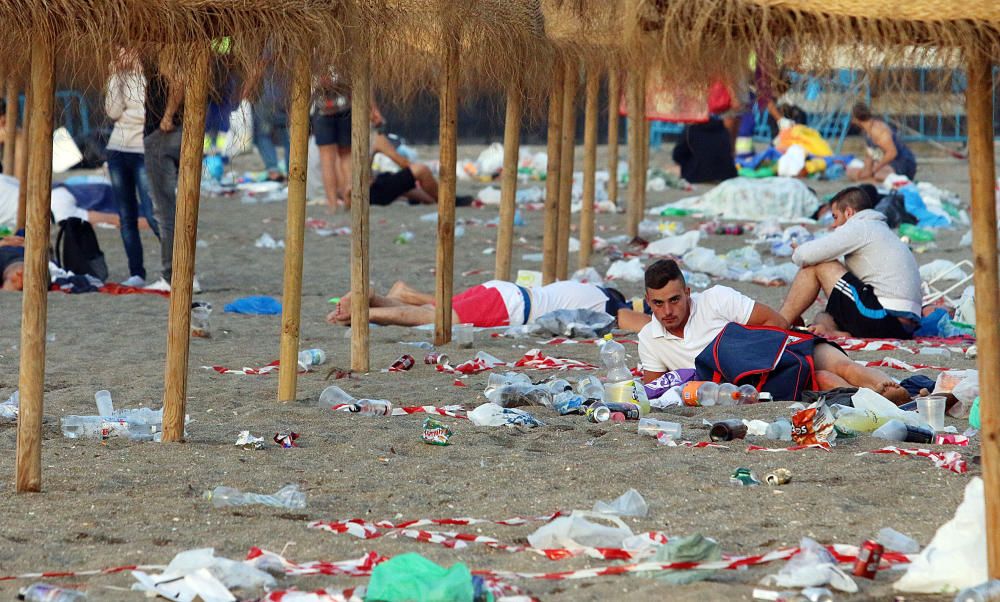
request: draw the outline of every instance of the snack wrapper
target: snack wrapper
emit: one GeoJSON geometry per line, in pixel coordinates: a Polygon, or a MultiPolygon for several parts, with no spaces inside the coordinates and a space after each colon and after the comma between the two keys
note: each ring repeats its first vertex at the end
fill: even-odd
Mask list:
{"type": "Polygon", "coordinates": [[[264,438],[251,435],[249,431],[245,430],[240,432],[236,441],[235,445],[247,450],[260,450],[264,448],[264,438]]]}
{"type": "Polygon", "coordinates": [[[276,433],[273,439],[276,444],[283,448],[288,448],[299,447],[295,442],[299,437],[299,434],[294,432],[287,433],[276,433]]]}
{"type": "Polygon", "coordinates": [[[821,399],[806,408],[795,413],[792,417],[792,438],[796,445],[810,445],[820,443],[833,443],[837,434],[834,428],[835,418],[827,405],[821,399]]]}
{"type": "Polygon", "coordinates": [[[423,426],[422,440],[427,444],[443,446],[449,445],[449,440],[453,434],[450,428],[438,421],[432,418],[425,418],[423,426]]]}

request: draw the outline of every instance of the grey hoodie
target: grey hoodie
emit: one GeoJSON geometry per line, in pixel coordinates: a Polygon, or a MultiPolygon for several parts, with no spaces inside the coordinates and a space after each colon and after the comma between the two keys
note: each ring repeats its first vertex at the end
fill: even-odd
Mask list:
{"type": "Polygon", "coordinates": [[[810,266],[844,257],[845,267],[867,285],[871,286],[883,307],[889,311],[913,313],[918,318],[921,314],[922,291],[918,265],[910,250],[887,226],[885,215],[871,208],[857,213],[840,226],[822,238],[805,243],[797,248],[792,257],[795,264],[800,266],[810,266]]]}

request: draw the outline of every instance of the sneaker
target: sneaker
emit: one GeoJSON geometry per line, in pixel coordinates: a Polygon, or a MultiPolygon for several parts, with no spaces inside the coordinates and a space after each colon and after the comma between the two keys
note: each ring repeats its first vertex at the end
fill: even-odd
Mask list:
{"type": "Polygon", "coordinates": [[[171,288],[169,283],[162,277],[153,283],[142,288],[145,290],[165,292],[170,292],[171,288]]]}
{"type": "Polygon", "coordinates": [[[121,282],[121,286],[140,288],[144,287],[146,283],[145,279],[142,276],[134,275],[121,282]]]}

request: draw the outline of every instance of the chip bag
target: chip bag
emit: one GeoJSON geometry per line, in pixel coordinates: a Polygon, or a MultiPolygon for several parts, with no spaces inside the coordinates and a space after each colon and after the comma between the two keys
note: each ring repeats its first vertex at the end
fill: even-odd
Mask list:
{"type": "Polygon", "coordinates": [[[423,424],[423,428],[422,439],[425,443],[442,446],[449,445],[449,440],[453,433],[447,426],[432,418],[426,418],[423,424]]]}
{"type": "Polygon", "coordinates": [[[792,439],[798,445],[810,445],[820,443],[833,443],[836,437],[836,433],[834,429],[835,421],[834,417],[828,406],[821,399],[803,410],[796,412],[792,417],[792,439]]]}

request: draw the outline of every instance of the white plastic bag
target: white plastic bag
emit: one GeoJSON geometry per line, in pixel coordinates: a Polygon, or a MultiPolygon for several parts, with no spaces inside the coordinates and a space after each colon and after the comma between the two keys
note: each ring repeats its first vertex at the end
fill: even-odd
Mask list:
{"type": "Polygon", "coordinates": [[[636,282],[642,281],[644,277],[644,269],[640,258],[637,257],[627,261],[623,260],[619,260],[613,263],[606,272],[606,278],[610,280],[615,279],[636,282]]]}
{"type": "Polygon", "coordinates": [[[625,540],[633,535],[629,527],[618,517],[576,510],[569,516],[562,516],[544,525],[528,536],[528,542],[532,547],[544,549],[563,549],[576,550],[595,547],[620,548],[625,540]],[[603,523],[595,522],[588,519],[594,519],[603,523]]]}
{"type": "Polygon", "coordinates": [[[975,293],[974,286],[968,286],[963,292],[957,305],[955,316],[955,321],[976,326],[975,297],[975,293]]]}
{"type": "Polygon", "coordinates": [[[801,145],[795,144],[790,147],[778,161],[777,168],[778,176],[787,177],[796,177],[801,173],[805,166],[806,158],[806,154],[805,150],[801,145]]]}
{"type": "Polygon", "coordinates": [[[597,501],[594,506],[593,512],[604,514],[612,514],[620,516],[626,516],[645,517],[648,513],[648,506],[640,493],[633,488],[631,488],[613,502],[597,501]]]}
{"type": "Polygon", "coordinates": [[[652,256],[660,256],[673,255],[679,257],[697,247],[701,234],[699,230],[692,230],[678,236],[668,236],[660,239],[649,244],[646,249],[646,253],[652,256]]]}
{"type": "Polygon", "coordinates": [[[503,157],[504,153],[502,144],[498,143],[494,143],[481,152],[476,161],[477,173],[481,175],[494,175],[500,172],[503,164],[503,157]]]}
{"type": "Polygon", "coordinates": [[[922,593],[942,593],[953,592],[985,582],[988,578],[986,555],[986,533],[984,491],[982,479],[975,477],[966,486],[964,499],[957,509],[953,518],[938,529],[930,543],[910,565],[903,576],[892,586],[899,591],[922,593]]]}
{"type": "Polygon", "coordinates": [[[788,588],[816,587],[828,584],[834,588],[849,593],[854,593],[858,591],[857,584],[837,564],[832,554],[815,541],[809,538],[803,538],[800,543],[800,552],[787,561],[781,570],[776,574],[769,575],[762,580],[760,584],[788,588]]]}
{"type": "Polygon", "coordinates": [[[968,276],[962,269],[954,269],[956,264],[954,262],[944,259],[937,259],[919,267],[920,278],[925,282],[929,282],[941,276],[941,281],[960,281],[968,276]]]}
{"type": "Polygon", "coordinates": [[[243,100],[237,108],[230,116],[230,129],[225,135],[224,155],[231,158],[252,151],[253,147],[253,122],[251,105],[249,101],[243,100]]]}
{"type": "Polygon", "coordinates": [[[860,411],[870,411],[880,418],[897,419],[911,426],[927,426],[927,422],[916,412],[910,412],[899,409],[895,404],[883,396],[870,389],[860,388],[852,397],[853,407],[860,411]]]}
{"type": "Polygon", "coordinates": [[[703,272],[712,276],[721,277],[725,275],[727,270],[727,265],[725,260],[713,251],[709,249],[701,247],[696,247],[684,254],[683,259],[684,267],[694,272],[703,272]]]}

